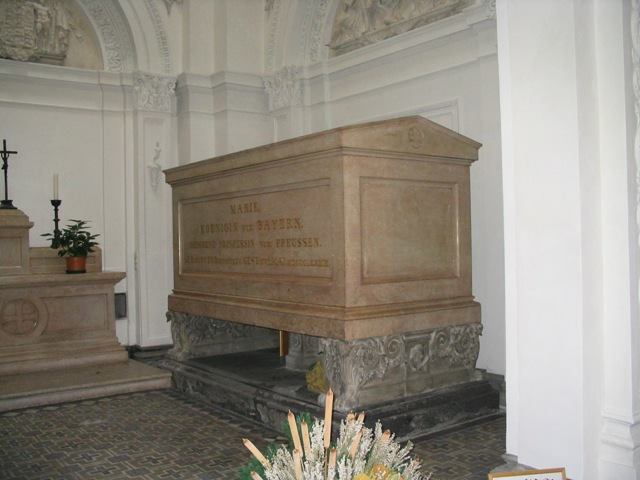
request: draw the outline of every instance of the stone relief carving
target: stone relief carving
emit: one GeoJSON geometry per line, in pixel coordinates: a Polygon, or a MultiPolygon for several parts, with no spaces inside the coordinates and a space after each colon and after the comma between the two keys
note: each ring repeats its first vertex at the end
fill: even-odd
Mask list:
{"type": "Polygon", "coordinates": [[[321,349],[324,355],[325,372],[331,386],[337,395],[337,404],[344,406],[357,404],[357,396],[362,387],[374,379],[382,379],[391,368],[401,365],[404,361],[404,348],[402,336],[390,336],[388,337],[376,337],[346,342],[341,340],[321,339],[321,349]]]}
{"type": "Polygon", "coordinates": [[[29,297],[31,298],[15,298],[7,300],[1,305],[0,312],[0,331],[5,335],[13,337],[36,336],[41,335],[47,323],[47,312],[41,300],[37,298],[29,297]]]}
{"type": "Polygon", "coordinates": [[[486,13],[486,17],[489,19],[496,19],[496,0],[484,0],[484,4],[486,13]]]}
{"type": "Polygon", "coordinates": [[[265,4],[266,20],[265,59],[265,71],[270,73],[274,71],[275,67],[275,49],[276,39],[280,17],[281,0],[268,0],[265,4]]]}
{"type": "Polygon", "coordinates": [[[103,51],[104,67],[106,71],[119,72],[132,71],[136,66],[135,47],[120,9],[115,0],[78,0],[92,21],[100,40],[101,46],[103,51]]]}
{"type": "Polygon", "coordinates": [[[269,110],[272,111],[287,107],[302,105],[303,98],[302,75],[302,67],[296,66],[287,66],[277,72],[272,76],[264,78],[263,82],[269,97],[269,110]]]}
{"type": "Polygon", "coordinates": [[[174,346],[169,352],[170,356],[179,360],[183,360],[195,356],[236,351],[233,347],[235,343],[243,347],[249,344],[254,345],[255,349],[276,346],[278,341],[277,332],[269,329],[220,320],[173,311],[167,311],[167,319],[171,324],[171,330],[174,346]],[[221,344],[224,348],[215,348],[221,344]]]}
{"type": "Polygon", "coordinates": [[[0,5],[0,57],[15,60],[37,62],[58,65],[62,65],[67,55],[72,34],[79,39],[83,38],[84,34],[77,20],[65,3],[60,0],[1,0],[0,5]]]}
{"type": "Polygon", "coordinates": [[[416,333],[347,341],[328,339],[320,339],[320,349],[324,356],[325,372],[331,386],[337,395],[337,407],[343,409],[359,404],[358,397],[363,388],[377,381],[384,385],[385,381],[406,382],[408,376],[420,375],[425,378],[431,375],[440,375],[463,370],[468,371],[470,375],[474,371],[479,352],[479,337],[482,331],[482,324],[447,327],[416,333]]]}
{"type": "Polygon", "coordinates": [[[311,16],[312,22],[309,28],[309,34],[304,36],[307,40],[307,44],[305,48],[306,52],[305,56],[307,63],[315,63],[322,60],[326,46],[323,41],[325,21],[329,8],[330,0],[318,0],[313,3],[314,11],[311,16]]]}
{"type": "Polygon", "coordinates": [[[173,5],[173,4],[177,4],[181,5],[183,2],[183,0],[163,0],[165,5],[167,9],[167,14],[169,14],[171,13],[171,9],[173,5]]]}
{"type": "MultiPolygon", "coordinates": [[[[146,0],[146,7],[153,21],[153,26],[163,65],[163,71],[166,73],[171,73],[172,69],[171,64],[168,38],[162,18],[159,11],[156,7],[154,0],[146,0]]],[[[182,4],[182,0],[164,0],[167,7],[168,13],[170,13],[171,5],[174,3],[182,4]]]]}
{"type": "Polygon", "coordinates": [[[159,161],[161,156],[162,150],[160,147],[160,143],[156,142],[154,149],[154,154],[151,162],[147,166],[149,173],[150,182],[153,190],[156,191],[160,182],[160,174],[162,171],[162,166],[159,161]]]}
{"type": "Polygon", "coordinates": [[[363,46],[386,39],[458,13],[464,8],[472,4],[474,0],[432,0],[426,1],[404,0],[341,0],[334,21],[330,45],[333,55],[340,55],[363,46]]]}
{"type": "Polygon", "coordinates": [[[455,368],[474,369],[479,352],[479,339],[482,329],[482,325],[458,326],[437,330],[426,336],[410,347],[407,357],[407,364],[410,371],[430,371],[433,365],[444,366],[448,368],[455,368]]]}
{"type": "Polygon", "coordinates": [[[137,71],[134,75],[134,88],[136,96],[136,107],[140,110],[170,113],[172,109],[172,100],[175,94],[176,79],[172,77],[161,76],[137,71]]]}
{"type": "Polygon", "coordinates": [[[15,299],[5,303],[0,314],[1,323],[0,327],[4,333],[13,336],[20,336],[29,335],[35,332],[38,326],[39,320],[39,313],[37,308],[32,302],[27,299],[15,299]]]}

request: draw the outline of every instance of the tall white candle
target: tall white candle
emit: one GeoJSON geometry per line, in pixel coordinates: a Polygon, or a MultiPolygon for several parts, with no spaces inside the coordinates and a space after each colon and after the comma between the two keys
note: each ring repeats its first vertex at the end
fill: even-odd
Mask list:
{"type": "Polygon", "coordinates": [[[56,173],[54,173],[53,178],[53,199],[59,199],[59,175],[56,173]]]}

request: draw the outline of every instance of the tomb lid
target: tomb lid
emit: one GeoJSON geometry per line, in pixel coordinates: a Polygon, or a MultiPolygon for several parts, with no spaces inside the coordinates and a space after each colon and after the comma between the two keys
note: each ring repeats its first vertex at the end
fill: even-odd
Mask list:
{"type": "Polygon", "coordinates": [[[0,228],[25,228],[29,229],[33,226],[33,222],[30,222],[28,217],[25,213],[18,209],[0,209],[0,228]]]}
{"type": "Polygon", "coordinates": [[[377,154],[423,157],[436,157],[440,160],[447,160],[469,163],[477,160],[481,144],[452,130],[419,116],[404,117],[341,127],[221,156],[165,170],[166,182],[172,184],[239,168],[245,169],[252,166],[280,160],[324,152],[339,151],[350,154],[377,154]]]}

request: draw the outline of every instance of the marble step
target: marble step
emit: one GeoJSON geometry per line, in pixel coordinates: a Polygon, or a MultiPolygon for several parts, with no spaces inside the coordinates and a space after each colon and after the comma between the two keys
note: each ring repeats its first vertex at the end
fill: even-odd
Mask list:
{"type": "Polygon", "coordinates": [[[26,408],[102,397],[126,393],[171,388],[171,373],[133,360],[123,362],[75,368],[62,369],[16,375],[0,376],[0,412],[26,408]]]}

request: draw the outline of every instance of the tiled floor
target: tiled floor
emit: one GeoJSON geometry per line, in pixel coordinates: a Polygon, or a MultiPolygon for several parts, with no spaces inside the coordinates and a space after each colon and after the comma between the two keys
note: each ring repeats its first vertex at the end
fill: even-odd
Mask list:
{"type": "MultiPolygon", "coordinates": [[[[249,455],[239,440],[243,437],[251,438],[259,447],[276,438],[274,433],[193,401],[176,392],[156,391],[0,414],[0,479],[217,479],[236,479],[239,467],[248,461],[249,455]]],[[[489,469],[501,463],[500,455],[504,452],[505,421],[501,418],[458,431],[417,442],[414,452],[423,459],[426,471],[433,471],[435,480],[458,480],[485,479],[489,469]]]]}

